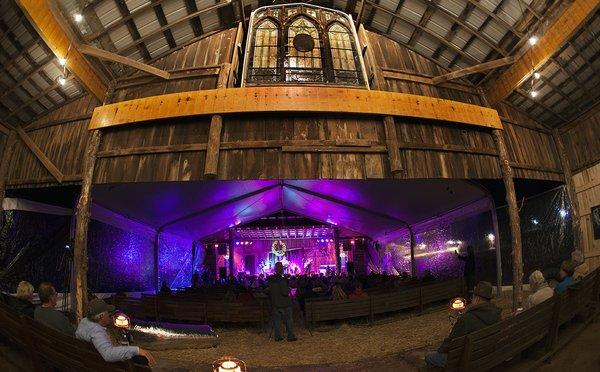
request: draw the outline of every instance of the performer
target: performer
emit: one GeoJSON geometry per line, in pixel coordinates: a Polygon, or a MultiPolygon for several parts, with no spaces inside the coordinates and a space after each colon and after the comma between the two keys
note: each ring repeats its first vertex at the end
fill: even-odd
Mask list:
{"type": "Polygon", "coordinates": [[[281,321],[283,316],[285,322],[287,333],[287,341],[297,341],[293,328],[293,318],[292,302],[290,296],[290,289],[286,280],[283,276],[283,266],[282,262],[277,262],[275,265],[275,274],[269,278],[269,289],[273,311],[273,324],[275,336],[275,341],[279,341],[283,340],[281,332],[281,321]]]}

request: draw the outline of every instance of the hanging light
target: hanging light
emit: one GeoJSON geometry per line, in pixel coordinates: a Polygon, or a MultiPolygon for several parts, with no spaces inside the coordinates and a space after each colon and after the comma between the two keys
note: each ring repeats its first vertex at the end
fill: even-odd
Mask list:
{"type": "Polygon", "coordinates": [[[76,23],[80,23],[83,19],[83,15],[79,13],[75,13],[73,16],[74,19],[76,23]]]}
{"type": "Polygon", "coordinates": [[[464,310],[466,306],[466,301],[464,298],[458,297],[456,298],[455,298],[450,302],[450,306],[451,310],[458,311],[464,310]]]}
{"type": "Polygon", "coordinates": [[[64,86],[66,84],[66,80],[63,76],[59,76],[58,79],[58,83],[62,86],[64,86]]]}
{"type": "Polygon", "coordinates": [[[562,218],[565,218],[568,214],[568,212],[564,209],[560,209],[559,213],[562,218]]]}
{"type": "Polygon", "coordinates": [[[534,218],[534,219],[531,220],[534,225],[538,225],[539,223],[539,221],[538,220],[534,218]]]}
{"type": "Polygon", "coordinates": [[[532,46],[536,44],[539,40],[539,38],[537,36],[533,35],[528,39],[529,44],[532,46]]]}
{"type": "Polygon", "coordinates": [[[495,241],[495,237],[493,233],[489,233],[487,236],[488,241],[493,242],[495,241]]]}
{"type": "Polygon", "coordinates": [[[539,72],[535,72],[534,74],[534,78],[536,79],[540,79],[541,75],[539,72]]]}
{"type": "Polygon", "coordinates": [[[213,372],[246,372],[246,366],[245,362],[233,357],[229,356],[224,356],[213,363],[213,372]]]}
{"type": "Polygon", "coordinates": [[[58,62],[61,66],[65,66],[67,62],[67,59],[62,57],[58,57],[58,62]]]}
{"type": "Polygon", "coordinates": [[[533,89],[530,93],[531,97],[534,98],[538,96],[538,92],[534,90],[533,89]]]}

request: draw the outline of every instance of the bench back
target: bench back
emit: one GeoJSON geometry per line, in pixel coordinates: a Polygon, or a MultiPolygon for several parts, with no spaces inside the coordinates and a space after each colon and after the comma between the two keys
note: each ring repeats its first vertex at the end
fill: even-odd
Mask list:
{"type": "Polygon", "coordinates": [[[4,336],[8,341],[16,346],[20,349],[26,349],[27,342],[26,341],[26,337],[24,337],[23,316],[19,315],[15,310],[3,302],[0,302],[0,335],[4,336]]]}

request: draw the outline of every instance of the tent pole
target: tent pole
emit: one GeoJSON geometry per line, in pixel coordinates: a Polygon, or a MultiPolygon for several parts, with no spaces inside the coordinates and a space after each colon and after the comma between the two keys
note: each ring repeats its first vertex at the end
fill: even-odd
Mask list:
{"type": "Polygon", "coordinates": [[[418,277],[417,276],[417,271],[416,267],[415,256],[414,254],[416,242],[415,241],[415,235],[413,230],[411,226],[408,226],[409,231],[410,235],[410,245],[411,265],[411,276],[414,278],[418,277]]]}
{"type": "Polygon", "coordinates": [[[501,297],[502,291],[502,271],[501,250],[501,246],[499,236],[499,229],[498,225],[497,214],[494,201],[490,199],[490,209],[492,220],[495,240],[491,242],[494,246],[496,250],[496,256],[497,278],[497,295],[501,297]]]}
{"type": "Polygon", "coordinates": [[[341,260],[339,242],[339,229],[335,226],[333,230],[334,238],[334,244],[336,259],[336,274],[339,275],[341,274],[341,260]]]}

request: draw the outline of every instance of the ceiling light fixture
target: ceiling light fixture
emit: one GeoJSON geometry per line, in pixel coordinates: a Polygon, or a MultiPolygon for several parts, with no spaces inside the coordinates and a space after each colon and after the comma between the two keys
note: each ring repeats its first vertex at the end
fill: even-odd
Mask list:
{"type": "Polygon", "coordinates": [[[64,86],[65,85],[67,80],[62,76],[58,77],[58,83],[62,86],[64,86]]]}
{"type": "Polygon", "coordinates": [[[540,79],[541,75],[539,72],[535,72],[534,74],[534,78],[536,79],[540,79]]]}
{"type": "Polygon", "coordinates": [[[65,66],[67,62],[66,58],[60,57],[58,57],[58,62],[61,66],[65,66]]]}
{"type": "Polygon", "coordinates": [[[532,46],[536,44],[539,40],[540,39],[536,36],[535,35],[531,36],[528,40],[529,44],[532,46]]]}
{"type": "Polygon", "coordinates": [[[83,19],[83,15],[79,13],[75,13],[73,16],[76,23],[80,23],[83,19]]]}
{"type": "Polygon", "coordinates": [[[535,98],[536,96],[537,98],[538,93],[537,91],[533,90],[530,92],[531,97],[535,98]]]}

